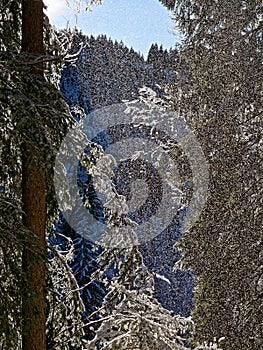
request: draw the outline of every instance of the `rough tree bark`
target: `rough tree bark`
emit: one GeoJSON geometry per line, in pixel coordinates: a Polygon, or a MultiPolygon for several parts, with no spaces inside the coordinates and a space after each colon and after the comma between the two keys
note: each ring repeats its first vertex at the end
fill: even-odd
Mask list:
{"type": "MultiPolygon", "coordinates": [[[[46,349],[46,339],[45,290],[45,263],[43,258],[45,251],[46,196],[46,188],[44,171],[40,163],[38,154],[30,141],[26,141],[22,146],[22,195],[24,215],[23,222],[26,227],[37,236],[36,242],[27,244],[23,253],[23,271],[28,278],[28,284],[29,292],[24,295],[23,300],[22,312],[24,321],[23,326],[22,350],[42,350],[46,349]]],[[[42,0],[22,0],[22,51],[28,53],[43,54],[44,50],[43,39],[43,4],[42,0]]],[[[43,66],[34,67],[31,72],[33,74],[43,75],[43,66]]]]}

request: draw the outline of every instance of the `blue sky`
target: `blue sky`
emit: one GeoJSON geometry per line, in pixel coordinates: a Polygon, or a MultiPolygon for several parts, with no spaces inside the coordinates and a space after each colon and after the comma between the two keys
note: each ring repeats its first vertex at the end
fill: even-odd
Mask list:
{"type": "Polygon", "coordinates": [[[100,34],[105,34],[113,39],[122,40],[127,47],[132,47],[137,51],[139,51],[146,57],[151,44],[155,42],[162,44],[164,48],[174,47],[177,40],[179,40],[178,33],[175,32],[175,24],[172,20],[168,11],[158,0],[104,0],[102,5],[92,7],[92,12],[83,12],[79,13],[68,8],[65,4],[67,0],[44,0],[48,7],[48,13],[51,23],[60,28],[65,28],[68,22],[72,26],[77,26],[85,34],[92,34],[96,36],[100,34]]]}

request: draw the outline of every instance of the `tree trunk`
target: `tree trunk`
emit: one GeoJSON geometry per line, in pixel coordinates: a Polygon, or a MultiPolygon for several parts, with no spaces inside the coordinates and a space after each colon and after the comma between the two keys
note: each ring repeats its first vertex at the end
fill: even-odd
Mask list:
{"type": "MultiPolygon", "coordinates": [[[[44,258],[46,250],[45,243],[46,201],[46,191],[45,176],[43,166],[41,166],[38,153],[30,142],[24,142],[22,146],[22,197],[24,214],[23,221],[24,225],[37,236],[37,240],[26,245],[23,254],[23,271],[26,275],[28,279],[28,292],[23,297],[22,303],[23,323],[22,350],[46,350],[46,334],[45,295],[45,263],[44,258]]],[[[22,0],[22,51],[37,54],[43,54],[44,50],[43,39],[43,2],[40,0],[22,0]]],[[[32,74],[43,75],[43,66],[32,68],[32,74]]]]}

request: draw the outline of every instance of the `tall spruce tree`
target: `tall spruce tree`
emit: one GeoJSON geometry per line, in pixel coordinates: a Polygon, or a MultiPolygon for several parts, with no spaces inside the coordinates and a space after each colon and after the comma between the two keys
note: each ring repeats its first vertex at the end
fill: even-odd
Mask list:
{"type": "Polygon", "coordinates": [[[175,8],[175,19],[185,37],[179,53],[187,62],[191,75],[185,76],[173,89],[174,95],[177,99],[175,108],[185,115],[198,136],[210,165],[210,197],[205,210],[198,223],[184,238],[185,261],[197,274],[198,288],[196,294],[196,309],[195,313],[196,329],[196,339],[208,339],[224,337],[223,348],[227,350],[240,349],[259,349],[262,338],[260,327],[262,316],[262,236],[261,228],[262,189],[260,177],[262,154],[262,126],[260,120],[262,113],[262,1],[193,1],[177,0],[175,8]]]}
{"type": "Polygon", "coordinates": [[[52,167],[59,144],[72,120],[68,112],[68,108],[56,86],[58,75],[57,64],[62,61],[62,52],[65,54],[46,18],[44,26],[43,1],[17,0],[4,0],[0,5],[0,73],[1,153],[0,173],[1,241],[0,257],[2,286],[1,291],[1,347],[5,349],[45,349],[45,267],[44,263],[47,254],[45,246],[46,212],[50,221],[55,208],[52,167]]]}

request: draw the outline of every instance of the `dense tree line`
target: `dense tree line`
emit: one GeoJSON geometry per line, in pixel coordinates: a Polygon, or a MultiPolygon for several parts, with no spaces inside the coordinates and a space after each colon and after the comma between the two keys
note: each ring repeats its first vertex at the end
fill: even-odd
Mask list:
{"type": "Polygon", "coordinates": [[[83,108],[86,113],[92,110],[108,105],[126,100],[137,99],[140,87],[147,86],[155,90],[159,95],[164,94],[164,88],[169,84],[176,81],[178,74],[177,69],[178,55],[176,50],[172,50],[168,51],[154,43],[150,49],[147,61],[139,54],[132,49],[128,49],[122,42],[113,41],[105,35],[101,35],[96,38],[83,35],[81,32],[74,32],[74,39],[73,50],[80,42],[85,43],[74,66],[70,65],[63,70],[60,86],[61,91],[65,93],[66,99],[70,106],[78,104],[83,108]],[[162,88],[158,89],[159,84],[162,88]]]}

